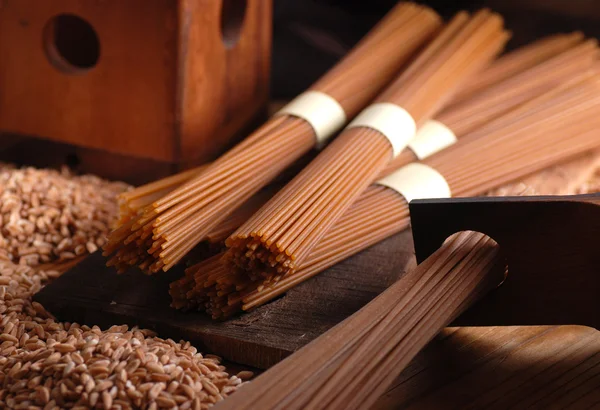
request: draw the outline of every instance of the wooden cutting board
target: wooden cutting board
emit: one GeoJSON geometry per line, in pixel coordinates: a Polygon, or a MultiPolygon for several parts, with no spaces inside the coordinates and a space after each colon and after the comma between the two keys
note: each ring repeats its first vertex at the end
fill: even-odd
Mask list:
{"type": "MultiPolygon", "coordinates": [[[[230,361],[259,368],[268,368],[304,345],[360,308],[381,292],[414,265],[413,245],[409,231],[394,236],[339,264],[291,290],[286,295],[271,303],[248,313],[224,322],[214,322],[199,312],[182,313],[169,308],[168,284],[182,274],[181,268],[155,277],[148,277],[137,271],[118,276],[112,268],[105,268],[105,259],[99,254],[92,255],[37,294],[34,299],[41,303],[61,321],[77,322],[104,327],[123,323],[155,329],[163,337],[189,340],[204,350],[220,355],[230,361]]],[[[587,178],[600,157],[595,153],[529,178],[525,183],[539,193],[554,194],[570,192],[587,178]]]]}

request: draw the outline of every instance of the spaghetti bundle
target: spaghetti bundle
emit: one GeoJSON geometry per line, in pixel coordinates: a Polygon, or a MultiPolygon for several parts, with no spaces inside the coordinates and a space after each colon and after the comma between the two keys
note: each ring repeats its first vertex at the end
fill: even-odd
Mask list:
{"type": "MultiPolygon", "coordinates": [[[[436,121],[445,125],[458,137],[474,130],[484,123],[526,100],[545,91],[548,87],[567,78],[575,76],[591,64],[598,55],[597,40],[589,40],[582,43],[583,36],[580,32],[567,35],[559,35],[544,39],[516,50],[498,59],[479,73],[477,77],[460,88],[458,94],[463,95],[463,90],[468,90],[470,95],[468,99],[457,105],[454,98],[451,105],[436,116],[436,121]]],[[[140,210],[166,195],[203,172],[208,165],[203,165],[134,189],[119,196],[121,214],[119,223],[123,224],[135,216],[140,210]]],[[[407,153],[411,160],[416,159],[410,150],[406,150],[385,168],[392,170],[400,165],[405,165],[405,161],[397,161],[407,153]]],[[[234,221],[244,222],[241,214],[229,216],[222,224],[231,227],[235,225],[234,221]]],[[[226,228],[217,228],[224,232],[226,228]]],[[[217,241],[216,237],[208,240],[217,241]]]]}
{"type": "Polygon", "coordinates": [[[103,255],[107,256],[114,252],[119,251],[108,263],[108,265],[116,265],[118,272],[121,273],[125,271],[130,264],[134,264],[142,252],[138,249],[136,253],[131,252],[127,255],[126,251],[136,246],[136,243],[130,244],[126,242],[127,247],[122,247],[123,242],[128,240],[128,238],[131,234],[132,227],[138,219],[141,212],[145,209],[154,201],[175,190],[183,184],[196,176],[206,168],[206,164],[133,189],[118,196],[119,210],[119,217],[117,223],[117,228],[110,233],[108,242],[103,246],[103,255]],[[124,255],[129,257],[129,259],[123,258],[124,255]]]}
{"type": "Polygon", "coordinates": [[[273,284],[252,281],[243,273],[218,264],[219,255],[189,268],[186,277],[187,283],[176,282],[170,287],[174,306],[206,310],[215,318],[223,318],[241,310],[248,310],[267,302],[338,262],[408,227],[409,218],[407,198],[445,196],[451,192],[454,196],[470,196],[479,194],[589,150],[600,147],[600,139],[595,135],[594,127],[600,125],[600,84],[596,76],[549,93],[550,97],[539,98],[534,110],[522,110],[516,115],[508,115],[509,119],[503,126],[487,127],[464,137],[453,146],[419,163],[410,164],[368,188],[317,245],[305,263],[294,273],[273,284]]]}
{"type": "MultiPolygon", "coordinates": [[[[384,176],[411,162],[424,159],[454,143],[457,138],[479,129],[485,125],[489,127],[494,126],[493,120],[500,117],[500,125],[508,120],[507,112],[514,116],[531,109],[543,99],[552,98],[552,92],[548,93],[548,90],[560,91],[561,87],[568,86],[591,76],[597,74],[599,50],[597,40],[590,39],[558,54],[532,67],[514,75],[509,78],[481,90],[467,99],[457,103],[453,103],[436,115],[434,120],[427,121],[421,128],[406,150],[389,162],[380,175],[384,176]]],[[[496,64],[492,64],[488,70],[484,70],[483,74],[495,70],[496,64]]]]}
{"type": "Polygon", "coordinates": [[[480,297],[502,282],[504,270],[498,246],[483,234],[469,232],[454,235],[435,253],[356,313],[291,356],[253,380],[250,387],[241,388],[235,395],[218,405],[217,409],[244,409],[248,408],[273,409],[368,409],[385,391],[415,355],[446,325],[480,297]]]}
{"type": "MultiPolygon", "coordinates": [[[[577,45],[582,39],[582,35],[578,33],[567,35],[561,35],[542,40],[512,52],[500,58],[476,78],[475,83],[491,84],[490,78],[506,78],[518,73],[532,64],[540,62],[577,45]]],[[[120,196],[121,216],[119,223],[122,226],[147,206],[202,173],[206,166],[200,167],[142,186],[120,196]]],[[[527,86],[521,88],[520,94],[512,93],[512,101],[536,91],[533,87],[541,78],[547,84],[562,75],[568,75],[571,69],[577,66],[583,68],[589,63],[590,49],[588,44],[587,50],[581,49],[579,53],[572,53],[561,68],[561,59],[554,58],[555,63],[547,62],[550,75],[533,76],[537,81],[523,81],[527,86]]],[[[213,244],[220,242],[238,228],[257,208],[246,203],[238,208],[217,225],[207,234],[205,239],[213,244]]],[[[413,161],[416,157],[412,150],[406,150],[385,168],[384,175],[401,166],[413,161]]],[[[445,110],[438,118],[456,132],[454,136],[458,137],[468,130],[469,126],[464,124],[455,125],[452,119],[461,118],[450,108],[449,112],[452,118],[446,121],[444,117],[445,110]]],[[[490,107],[485,117],[490,118],[495,113],[499,113],[508,107],[502,93],[503,87],[498,89],[499,93],[494,101],[505,101],[503,104],[494,105],[486,104],[490,107]]],[[[117,235],[113,233],[113,241],[105,250],[105,256],[119,248],[120,242],[114,240],[117,235]]],[[[117,254],[110,263],[115,265],[120,258],[117,254]]],[[[127,265],[119,264],[119,272],[126,270],[127,265]]],[[[120,231],[129,235],[130,225],[120,231]]],[[[479,98],[481,107],[485,107],[486,103],[479,98]]],[[[482,122],[481,116],[477,116],[478,124],[482,122]]],[[[253,204],[260,203],[254,199],[250,199],[253,204]]],[[[129,260],[129,265],[133,264],[134,260],[129,260]]],[[[440,150],[444,145],[438,145],[440,150]]],[[[465,86],[470,87],[472,82],[465,86]]]]}
{"type": "MultiPolygon", "coordinates": [[[[592,66],[599,56],[598,43],[597,39],[591,39],[564,51],[532,67],[493,85],[480,90],[465,100],[453,103],[448,109],[444,109],[435,119],[449,126],[458,134],[465,134],[476,129],[491,118],[497,117],[499,113],[504,112],[526,101],[534,96],[542,94],[551,87],[574,77],[592,66]],[[476,116],[476,120],[471,119],[476,116]]],[[[498,67],[492,64],[491,68],[498,67]]]]}
{"type": "Polygon", "coordinates": [[[157,181],[146,184],[123,193],[118,196],[119,210],[119,219],[118,224],[122,225],[136,217],[140,210],[149,205],[156,200],[171,192],[203,171],[207,165],[202,165],[162,179],[157,181]]]}
{"type": "Polygon", "coordinates": [[[153,273],[171,268],[231,212],[295,161],[315,146],[322,144],[367,105],[410,59],[437,31],[441,24],[439,16],[429,8],[409,3],[400,3],[339,63],[308,90],[283,109],[264,125],[189,181],[139,211],[134,219],[118,228],[110,238],[106,253],[116,253],[111,262],[122,270],[131,265],[138,265],[142,270],[153,273]]]}
{"type": "MultiPolygon", "coordinates": [[[[119,221],[122,225],[120,230],[113,231],[113,235],[120,232],[125,232],[125,236],[129,234],[132,221],[134,221],[140,209],[154,201],[156,197],[164,195],[164,191],[172,191],[201,172],[206,166],[201,166],[134,189],[122,194],[118,198],[120,206],[119,221]]],[[[257,193],[236,209],[206,234],[205,240],[209,250],[214,249],[220,250],[225,239],[273,196],[279,186],[274,184],[257,193]]],[[[104,256],[113,251],[109,245],[105,246],[104,256]]],[[[125,268],[118,266],[119,273],[124,272],[125,268]]],[[[107,263],[111,265],[118,259],[114,258],[107,263]]]]}
{"type": "Polygon", "coordinates": [[[305,261],[313,248],[326,232],[394,156],[398,154],[414,136],[417,125],[427,119],[439,109],[467,76],[474,73],[499,52],[508,38],[501,17],[483,9],[471,18],[465,13],[459,13],[398,79],[392,83],[372,105],[364,111],[312,162],[268,203],[226,240],[229,262],[245,271],[251,280],[260,280],[267,284],[292,272],[305,261]]]}
{"type": "MultiPolygon", "coordinates": [[[[597,40],[580,41],[584,38],[579,32],[568,35],[561,35],[542,40],[517,50],[502,57],[483,70],[475,80],[460,88],[472,89],[472,84],[478,84],[477,93],[470,96],[467,100],[457,104],[453,101],[449,106],[436,116],[435,121],[444,125],[457,137],[467,134],[525,101],[542,94],[549,88],[568,79],[572,80],[587,75],[586,71],[598,57],[597,40]],[[494,83],[490,80],[499,78],[503,80],[494,83]]],[[[140,210],[169,193],[203,172],[207,165],[203,165],[137,188],[119,195],[120,211],[119,223],[123,224],[134,217],[140,210]]],[[[259,204],[261,200],[255,198],[229,216],[207,236],[208,241],[215,243],[224,239],[245,221],[256,209],[255,204],[259,204]]],[[[410,143],[408,149],[387,165],[382,174],[386,175],[403,165],[418,159],[410,143]]],[[[268,198],[263,194],[259,194],[264,199],[268,198]]]]}
{"type": "Polygon", "coordinates": [[[559,34],[546,37],[521,47],[504,55],[497,59],[495,63],[471,81],[467,83],[457,92],[453,98],[456,102],[461,101],[490,86],[510,78],[514,74],[529,69],[553,56],[569,49],[581,42],[584,36],[580,31],[567,34],[559,34]]]}

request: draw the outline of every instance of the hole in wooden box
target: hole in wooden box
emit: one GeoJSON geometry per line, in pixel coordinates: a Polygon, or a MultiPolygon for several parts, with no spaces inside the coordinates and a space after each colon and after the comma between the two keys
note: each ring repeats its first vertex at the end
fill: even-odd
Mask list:
{"type": "Polygon", "coordinates": [[[226,48],[232,48],[238,42],[242,29],[247,8],[247,0],[222,0],[221,21],[221,27],[223,42],[226,48]]]}
{"type": "Polygon", "coordinates": [[[95,30],[88,22],[77,16],[70,14],[61,14],[51,19],[46,26],[44,33],[44,44],[47,56],[51,63],[61,71],[72,74],[84,72],[92,68],[97,64],[100,54],[100,42],[95,30]]]}

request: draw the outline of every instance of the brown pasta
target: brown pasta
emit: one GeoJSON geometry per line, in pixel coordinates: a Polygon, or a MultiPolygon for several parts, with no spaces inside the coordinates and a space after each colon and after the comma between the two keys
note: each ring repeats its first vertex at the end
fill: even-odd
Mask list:
{"type": "MultiPolygon", "coordinates": [[[[314,247],[333,224],[383,169],[392,157],[392,145],[380,131],[364,126],[346,130],[293,180],[233,234],[227,240],[229,262],[244,271],[251,280],[260,280],[267,284],[292,272],[302,265],[314,247]]],[[[483,9],[472,17],[460,12],[440,34],[399,77],[376,99],[376,103],[393,103],[407,111],[417,124],[422,123],[443,106],[463,80],[480,69],[499,52],[509,37],[503,29],[502,17],[483,9]]]]}
{"type": "MultiPolygon", "coordinates": [[[[186,183],[140,210],[134,218],[123,224],[111,235],[105,254],[115,254],[108,264],[115,265],[120,272],[135,264],[148,273],[168,270],[201,241],[238,206],[271,181],[287,167],[315,146],[315,132],[307,121],[291,115],[280,115],[274,117],[243,141],[186,183]]],[[[400,3],[339,63],[309,89],[322,92],[337,100],[350,120],[377,95],[412,57],[438,30],[441,24],[439,16],[429,8],[410,3],[400,3]],[[372,66],[374,61],[378,63],[375,71],[372,66]]]]}
{"type": "MultiPolygon", "coordinates": [[[[579,45],[497,84],[491,86],[472,96],[468,99],[456,104],[452,104],[436,116],[435,120],[440,122],[452,130],[457,138],[484,127],[487,131],[496,126],[501,126],[512,117],[516,117],[533,109],[544,101],[552,98],[555,92],[560,92],[562,88],[587,79],[597,74],[599,68],[597,60],[599,53],[597,40],[593,39],[579,45]]],[[[380,176],[388,175],[401,167],[419,159],[412,150],[407,149],[387,164],[380,176]]]]}
{"type": "Polygon", "coordinates": [[[531,68],[541,63],[551,57],[569,49],[582,41],[584,36],[581,32],[575,32],[568,34],[559,34],[546,37],[524,46],[517,49],[500,57],[494,65],[473,80],[464,85],[456,94],[453,99],[456,102],[464,100],[494,84],[498,83],[510,78],[514,74],[531,68]]]}
{"type": "Polygon", "coordinates": [[[218,405],[217,409],[244,409],[248,408],[273,409],[350,409],[369,408],[387,388],[422,347],[444,326],[475,301],[502,281],[505,270],[497,245],[485,235],[470,232],[454,235],[433,255],[398,281],[359,311],[253,381],[250,386],[241,388],[237,393],[218,405]]]}
{"type": "Polygon", "coordinates": [[[206,235],[206,240],[212,244],[223,244],[227,237],[232,234],[235,230],[247,220],[276,193],[281,186],[277,184],[272,184],[272,185],[264,189],[252,197],[222,221],[206,235]]]}
{"type": "MultiPolygon", "coordinates": [[[[550,97],[539,98],[535,110],[524,110],[517,115],[509,115],[504,125],[480,130],[464,137],[455,145],[422,162],[443,174],[454,196],[470,196],[479,194],[589,150],[600,147],[600,140],[595,134],[594,127],[600,125],[600,83],[595,76],[548,93],[550,97]]],[[[409,218],[407,203],[401,195],[389,188],[376,184],[370,186],[324,237],[298,271],[266,286],[261,282],[249,280],[247,276],[218,264],[219,255],[215,256],[210,267],[201,262],[187,270],[188,288],[175,282],[172,287],[179,287],[179,293],[171,292],[176,306],[185,300],[186,307],[206,310],[215,318],[223,318],[241,310],[247,310],[260,306],[338,262],[408,227],[409,218]]]]}
{"type": "MultiPolygon", "coordinates": [[[[464,85],[463,88],[471,89],[475,83],[478,93],[470,97],[467,102],[453,103],[436,116],[436,120],[448,126],[459,137],[475,129],[512,108],[537,95],[542,94],[547,88],[567,79],[575,80],[590,74],[584,70],[591,65],[598,53],[595,39],[582,43],[583,37],[580,32],[568,35],[559,35],[544,39],[516,50],[500,58],[480,73],[474,81],[464,85]],[[492,78],[498,82],[492,84],[492,78]]],[[[131,190],[119,196],[120,210],[120,225],[135,217],[142,209],[200,174],[208,165],[204,165],[131,190]]],[[[227,217],[207,235],[206,240],[214,244],[221,242],[232,233],[254,213],[269,197],[263,193],[256,194],[261,198],[254,197],[227,217]]],[[[417,159],[409,148],[388,164],[381,175],[387,175],[402,166],[417,159]]]]}
{"type": "Polygon", "coordinates": [[[119,224],[121,225],[136,217],[140,210],[151,204],[156,200],[171,192],[203,171],[206,167],[206,164],[198,167],[188,170],[179,173],[162,179],[130,190],[118,196],[119,207],[119,224]]]}

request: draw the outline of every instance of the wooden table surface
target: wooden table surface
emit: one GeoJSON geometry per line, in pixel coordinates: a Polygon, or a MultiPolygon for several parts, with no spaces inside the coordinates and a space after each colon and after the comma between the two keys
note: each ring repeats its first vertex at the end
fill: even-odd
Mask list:
{"type": "Polygon", "coordinates": [[[600,408],[600,332],[590,328],[577,326],[535,326],[531,327],[477,327],[447,328],[418,355],[377,403],[374,408],[378,410],[405,409],[591,409],[600,408]]]}

